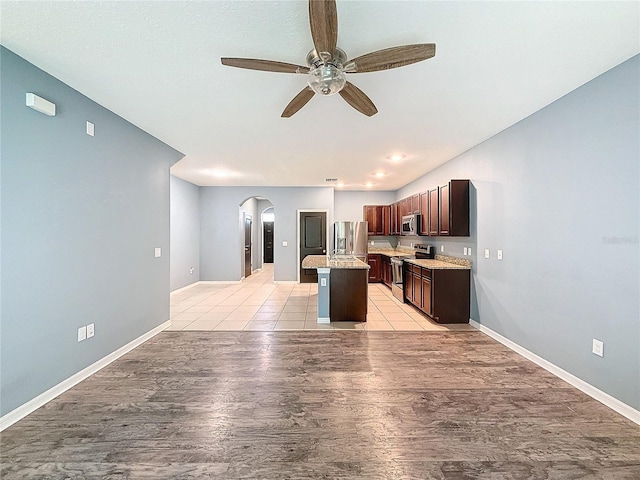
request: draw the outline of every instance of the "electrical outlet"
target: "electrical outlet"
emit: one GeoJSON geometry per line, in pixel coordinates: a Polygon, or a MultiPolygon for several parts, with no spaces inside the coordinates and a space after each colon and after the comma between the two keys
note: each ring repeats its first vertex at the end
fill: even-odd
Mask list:
{"type": "Polygon", "coordinates": [[[92,323],[86,326],[86,334],[87,338],[90,338],[94,336],[95,332],[95,325],[96,324],[92,323]]]}
{"type": "Polygon", "coordinates": [[[78,328],[78,342],[80,342],[86,339],[87,337],[87,327],[85,326],[78,328]]]}
{"type": "Polygon", "coordinates": [[[190,274],[193,275],[194,271],[194,270],[193,266],[191,269],[190,267],[190,274]]]}
{"type": "Polygon", "coordinates": [[[468,255],[468,249],[469,248],[465,247],[463,249],[463,255],[466,255],[464,256],[468,255]]]}
{"type": "Polygon", "coordinates": [[[326,287],[327,285],[327,280],[328,279],[324,278],[319,279],[321,280],[320,285],[322,287],[326,287]]]}
{"type": "Polygon", "coordinates": [[[161,257],[161,248],[157,247],[156,247],[154,251],[154,254],[156,258],[161,257]]]}
{"type": "Polygon", "coordinates": [[[604,346],[603,342],[594,338],[592,344],[592,353],[601,357],[603,357],[603,350],[604,346]]]}
{"type": "Polygon", "coordinates": [[[489,249],[485,249],[484,252],[484,257],[485,259],[489,259],[490,257],[490,251],[489,249]]]}
{"type": "Polygon", "coordinates": [[[498,260],[502,260],[503,258],[503,251],[500,249],[498,249],[497,252],[497,258],[498,260]]]}
{"type": "Polygon", "coordinates": [[[468,249],[468,255],[471,256],[472,254],[472,249],[470,246],[468,249]]]}
{"type": "Polygon", "coordinates": [[[286,241],[282,241],[282,245],[283,247],[287,247],[288,246],[288,242],[286,241]]]}

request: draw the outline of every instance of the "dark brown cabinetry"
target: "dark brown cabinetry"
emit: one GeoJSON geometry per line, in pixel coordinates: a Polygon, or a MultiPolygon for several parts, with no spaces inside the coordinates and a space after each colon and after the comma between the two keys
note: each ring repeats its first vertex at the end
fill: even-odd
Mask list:
{"type": "Polygon", "coordinates": [[[400,235],[401,222],[400,209],[400,205],[398,201],[390,205],[390,220],[389,235],[400,235]]]}
{"type": "Polygon", "coordinates": [[[420,214],[421,212],[420,198],[420,194],[416,194],[411,197],[411,209],[410,213],[413,214],[420,214]]]}
{"type": "Polygon", "coordinates": [[[469,225],[469,180],[452,180],[446,185],[439,187],[439,235],[444,236],[469,236],[470,232],[469,225]]]}
{"type": "Polygon", "coordinates": [[[368,236],[389,236],[390,212],[390,206],[386,205],[368,205],[363,207],[363,219],[368,222],[368,236]]]}
{"type": "Polygon", "coordinates": [[[439,226],[438,230],[440,235],[449,235],[449,217],[450,213],[449,202],[449,184],[439,187],[439,226]]]}
{"type": "Polygon", "coordinates": [[[439,235],[439,190],[440,189],[436,188],[428,191],[429,205],[429,214],[428,235],[435,236],[439,235]]]}
{"type": "Polygon", "coordinates": [[[429,235],[429,197],[428,192],[424,192],[419,194],[420,207],[421,217],[419,227],[419,234],[425,236],[429,235]]]}
{"type": "Polygon", "coordinates": [[[372,205],[364,206],[363,213],[364,218],[368,223],[368,235],[373,236],[402,235],[401,229],[402,217],[408,215],[419,215],[420,220],[418,234],[424,236],[470,236],[469,206],[470,180],[452,180],[446,184],[411,196],[398,201],[390,205],[372,205]]]}
{"type": "Polygon", "coordinates": [[[368,291],[367,274],[365,269],[336,269],[332,268],[330,271],[330,317],[332,322],[341,321],[355,321],[362,322],[366,321],[368,305],[368,291]]]}
{"type": "Polygon", "coordinates": [[[400,200],[400,209],[401,213],[400,217],[406,216],[410,214],[411,208],[411,197],[400,200]]]}
{"type": "Polygon", "coordinates": [[[438,323],[468,323],[470,312],[470,270],[464,269],[431,269],[405,263],[405,301],[415,306],[438,323]]]}
{"type": "Polygon", "coordinates": [[[369,283],[377,283],[381,282],[382,278],[381,259],[381,255],[377,254],[369,254],[367,260],[370,267],[369,271],[368,278],[369,283]]]}
{"type": "Polygon", "coordinates": [[[386,286],[391,287],[392,281],[392,268],[390,260],[390,257],[385,255],[381,255],[381,280],[386,286]]]}

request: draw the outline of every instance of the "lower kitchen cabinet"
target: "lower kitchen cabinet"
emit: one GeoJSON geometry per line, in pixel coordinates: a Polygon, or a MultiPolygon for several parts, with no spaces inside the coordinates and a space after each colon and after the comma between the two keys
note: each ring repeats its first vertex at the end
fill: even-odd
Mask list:
{"type": "Polygon", "coordinates": [[[368,278],[369,283],[378,283],[382,281],[381,255],[377,254],[371,254],[367,256],[367,261],[370,267],[369,271],[368,278]]]}
{"type": "Polygon", "coordinates": [[[392,267],[390,257],[385,255],[381,255],[381,265],[382,281],[387,287],[391,287],[392,283],[392,267]]]}
{"type": "Polygon", "coordinates": [[[422,267],[405,262],[405,301],[413,305],[438,323],[468,323],[470,314],[470,270],[462,269],[431,269],[422,267]]]}

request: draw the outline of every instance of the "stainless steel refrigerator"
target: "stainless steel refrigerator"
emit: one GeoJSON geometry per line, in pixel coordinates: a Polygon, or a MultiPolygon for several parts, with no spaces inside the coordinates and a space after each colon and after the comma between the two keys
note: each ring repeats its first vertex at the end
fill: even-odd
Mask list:
{"type": "Polygon", "coordinates": [[[334,224],[332,253],[339,255],[353,255],[366,262],[368,234],[368,226],[366,221],[360,221],[356,222],[335,222],[334,224]]]}

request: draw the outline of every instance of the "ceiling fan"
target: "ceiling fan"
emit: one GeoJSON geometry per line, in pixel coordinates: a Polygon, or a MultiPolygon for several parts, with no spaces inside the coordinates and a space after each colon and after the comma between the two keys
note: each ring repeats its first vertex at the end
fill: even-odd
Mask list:
{"type": "Polygon", "coordinates": [[[429,59],[435,55],[435,43],[407,45],[389,48],[370,53],[348,60],[344,51],[337,47],[337,12],[335,0],[309,0],[309,15],[311,31],[314,47],[307,56],[307,67],[275,61],[243,58],[220,58],[223,65],[249,69],[285,73],[308,74],[307,86],[286,106],[281,116],[287,118],[299,111],[316,93],[327,96],[337,93],[354,108],[365,115],[371,116],[377,113],[377,109],[369,97],[353,84],[346,80],[346,74],[371,72],[396,68],[429,59]]]}

